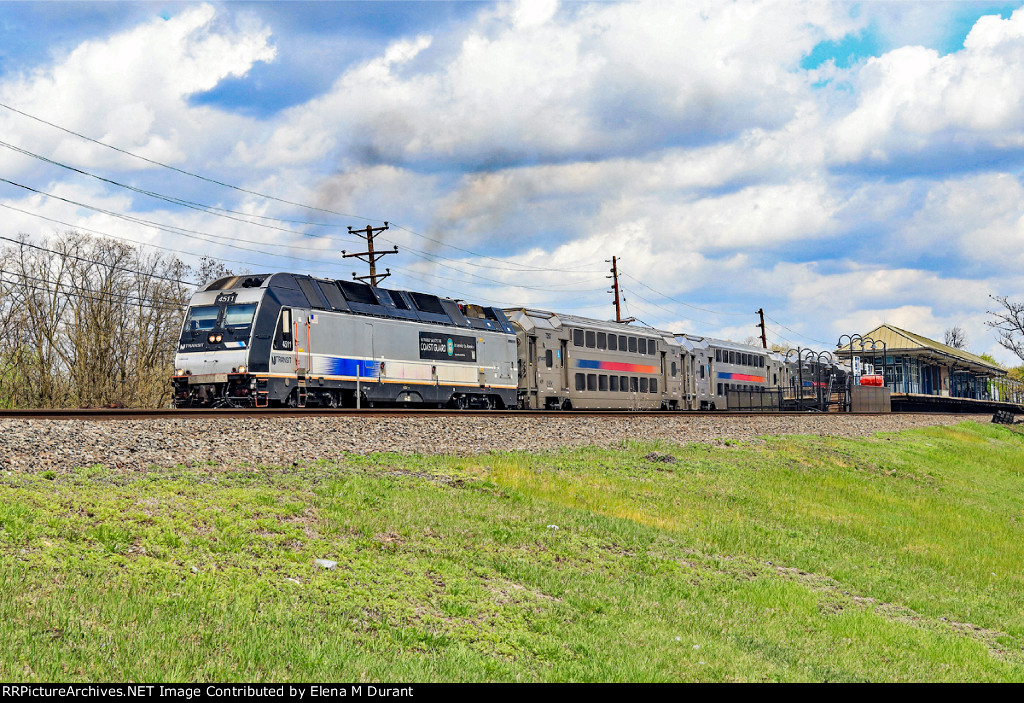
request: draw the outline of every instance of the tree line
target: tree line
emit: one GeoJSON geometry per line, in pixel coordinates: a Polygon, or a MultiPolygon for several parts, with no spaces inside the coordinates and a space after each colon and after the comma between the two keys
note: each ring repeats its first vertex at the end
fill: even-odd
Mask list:
{"type": "Polygon", "coordinates": [[[214,260],[205,259],[194,269],[172,255],[146,253],[133,244],[71,231],[38,242],[23,235],[5,239],[0,251],[0,407],[166,407],[170,402],[170,378],[184,311],[197,285],[230,273],[214,260]]]}

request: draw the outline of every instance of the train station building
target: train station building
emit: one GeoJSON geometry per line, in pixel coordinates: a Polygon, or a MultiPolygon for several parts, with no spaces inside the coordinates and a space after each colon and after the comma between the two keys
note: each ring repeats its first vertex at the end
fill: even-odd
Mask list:
{"type": "Polygon", "coordinates": [[[1024,388],[1018,383],[1007,379],[1005,370],[979,356],[889,324],[883,324],[864,334],[843,336],[836,351],[836,357],[852,364],[855,373],[868,367],[876,374],[884,375],[884,383],[893,394],[893,404],[929,402],[920,396],[932,397],[931,405],[951,405],[954,399],[1019,404],[1024,400],[1024,388]]]}

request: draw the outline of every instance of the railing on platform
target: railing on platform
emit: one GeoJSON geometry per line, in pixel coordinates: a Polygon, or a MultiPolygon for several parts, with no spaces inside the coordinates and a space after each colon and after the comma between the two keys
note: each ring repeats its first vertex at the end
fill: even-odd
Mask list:
{"type": "Polygon", "coordinates": [[[731,389],[726,392],[726,406],[728,410],[733,411],[756,412],[760,411],[769,412],[781,411],[783,407],[783,392],[781,388],[753,388],[746,390],[739,390],[731,389]]]}

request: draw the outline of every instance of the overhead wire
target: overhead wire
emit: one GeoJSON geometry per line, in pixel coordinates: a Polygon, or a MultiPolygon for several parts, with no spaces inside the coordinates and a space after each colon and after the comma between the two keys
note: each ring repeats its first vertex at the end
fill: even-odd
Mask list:
{"type": "MultiPolygon", "coordinates": [[[[106,143],[23,111],[0,101],[0,107],[45,125],[90,142],[153,165],[168,169],[178,173],[233,190],[280,203],[342,217],[368,221],[383,221],[383,218],[372,218],[350,213],[344,213],[329,209],[293,201],[244,188],[164,163],[106,143]]],[[[523,271],[540,271],[565,272],[565,269],[546,267],[528,267],[515,262],[483,254],[428,236],[396,223],[391,223],[394,227],[415,236],[480,258],[499,262],[507,266],[514,266],[523,271]]],[[[599,271],[589,271],[595,273],[599,271]]]]}

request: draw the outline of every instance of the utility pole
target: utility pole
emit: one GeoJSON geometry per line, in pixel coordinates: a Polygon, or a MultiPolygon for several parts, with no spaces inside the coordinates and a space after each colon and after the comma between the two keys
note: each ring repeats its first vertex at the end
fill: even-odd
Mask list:
{"type": "Polygon", "coordinates": [[[376,261],[386,255],[398,252],[397,244],[392,251],[374,251],[374,238],[378,233],[389,229],[389,223],[385,222],[382,227],[374,227],[367,225],[365,229],[354,229],[349,225],[348,233],[364,238],[367,243],[367,251],[355,253],[346,253],[346,250],[342,250],[343,258],[349,258],[354,257],[369,264],[369,275],[359,276],[353,271],[353,279],[360,281],[370,280],[371,285],[377,286],[378,282],[390,276],[390,269],[386,269],[386,273],[378,275],[376,271],[376,261]]]}
{"type": "Polygon", "coordinates": [[[761,331],[761,339],[763,348],[767,349],[766,335],[765,328],[764,316],[763,307],[756,312],[760,318],[760,323],[754,327],[759,327],[761,331]]]}
{"type": "Polygon", "coordinates": [[[632,317],[625,319],[621,318],[620,299],[620,291],[618,283],[617,261],[617,257],[613,256],[611,260],[612,267],[610,270],[612,275],[605,277],[613,279],[612,290],[608,292],[614,292],[614,305],[616,313],[616,322],[623,323],[629,323],[636,320],[632,317]]]}

